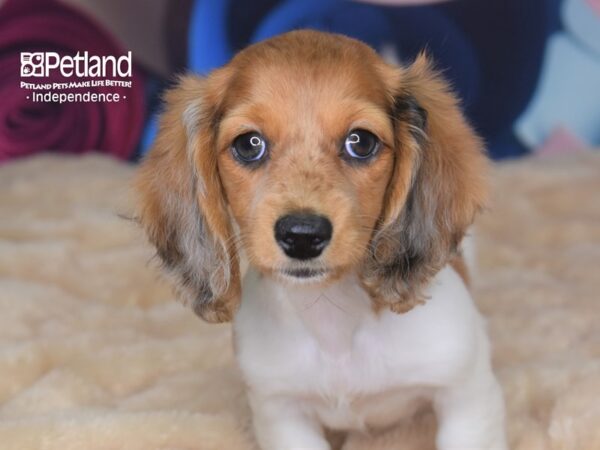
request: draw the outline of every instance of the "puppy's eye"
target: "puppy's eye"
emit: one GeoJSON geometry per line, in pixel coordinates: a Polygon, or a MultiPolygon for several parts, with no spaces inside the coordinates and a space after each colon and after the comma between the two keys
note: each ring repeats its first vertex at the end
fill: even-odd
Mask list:
{"type": "Polygon", "coordinates": [[[235,138],[232,145],[232,152],[237,159],[243,163],[250,163],[259,161],[266,156],[267,145],[265,140],[258,132],[248,132],[235,138]]]}
{"type": "Polygon", "coordinates": [[[377,152],[380,143],[378,138],[369,131],[361,129],[355,129],[350,132],[345,139],[343,151],[344,151],[346,155],[353,159],[361,160],[365,160],[373,156],[377,152]]]}

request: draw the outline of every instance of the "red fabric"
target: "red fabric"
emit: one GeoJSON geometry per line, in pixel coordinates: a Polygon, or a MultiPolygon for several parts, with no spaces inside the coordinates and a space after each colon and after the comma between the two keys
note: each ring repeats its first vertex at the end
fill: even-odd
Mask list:
{"type": "Polygon", "coordinates": [[[73,82],[83,80],[74,76],[66,79],[56,70],[47,78],[20,78],[20,52],[52,51],[60,54],[73,56],[78,52],[86,51],[91,55],[119,57],[125,53],[107,32],[94,21],[74,8],[56,1],[46,0],[8,0],[0,10],[0,163],[11,158],[23,156],[44,150],[51,150],[80,153],[90,150],[101,150],[122,158],[128,158],[136,148],[142,130],[145,113],[143,80],[139,72],[133,69],[132,88],[96,87],[58,91],[53,92],[78,92],[117,93],[127,98],[115,103],[34,103],[31,98],[31,91],[20,88],[20,81],[31,83],[73,82]]]}

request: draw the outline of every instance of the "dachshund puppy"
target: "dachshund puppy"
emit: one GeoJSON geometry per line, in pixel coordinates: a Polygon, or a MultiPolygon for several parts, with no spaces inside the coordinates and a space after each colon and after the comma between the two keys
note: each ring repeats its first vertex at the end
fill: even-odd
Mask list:
{"type": "Polygon", "coordinates": [[[141,167],[136,184],[140,199],[139,219],[167,269],[176,281],[179,297],[207,322],[233,321],[237,360],[247,386],[256,437],[262,449],[330,449],[323,430],[370,430],[389,426],[410,415],[421,400],[431,401],[438,417],[437,446],[440,450],[506,449],[502,395],[490,365],[490,352],[484,324],[469,295],[461,249],[463,235],[486,200],[486,162],[481,143],[462,116],[456,99],[423,55],[407,68],[388,64],[367,46],[351,38],[311,31],[294,31],[249,47],[208,77],[184,76],[168,94],[157,140],[141,167]],[[240,260],[249,262],[242,284],[240,260]]]}

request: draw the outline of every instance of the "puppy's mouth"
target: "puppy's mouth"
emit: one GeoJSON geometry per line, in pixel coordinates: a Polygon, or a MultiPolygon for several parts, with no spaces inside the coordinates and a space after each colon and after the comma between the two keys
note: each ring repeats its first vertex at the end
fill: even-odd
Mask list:
{"type": "Polygon", "coordinates": [[[304,267],[300,268],[288,268],[279,270],[278,273],[282,278],[293,281],[302,283],[311,282],[315,282],[323,280],[328,276],[329,270],[322,268],[309,268],[304,267]]]}
{"type": "Polygon", "coordinates": [[[311,278],[315,277],[324,276],[327,272],[327,270],[323,269],[300,268],[298,269],[289,269],[284,271],[284,274],[290,276],[300,278],[311,278]]]}

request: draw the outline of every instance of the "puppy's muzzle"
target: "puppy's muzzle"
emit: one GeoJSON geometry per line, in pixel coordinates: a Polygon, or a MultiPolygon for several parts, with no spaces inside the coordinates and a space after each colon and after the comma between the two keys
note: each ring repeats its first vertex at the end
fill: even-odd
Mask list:
{"type": "Polygon", "coordinates": [[[326,217],[313,214],[300,213],[287,215],[278,219],[274,227],[275,237],[278,244],[287,256],[294,259],[302,260],[306,260],[318,257],[329,243],[331,239],[333,229],[331,223],[326,217]]]}

